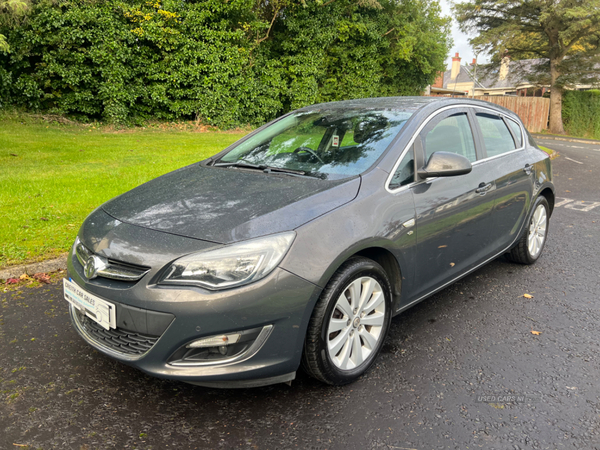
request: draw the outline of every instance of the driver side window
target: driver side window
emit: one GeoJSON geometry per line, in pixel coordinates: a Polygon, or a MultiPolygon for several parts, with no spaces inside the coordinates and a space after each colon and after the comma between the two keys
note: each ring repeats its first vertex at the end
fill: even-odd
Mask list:
{"type": "Polygon", "coordinates": [[[471,162],[477,161],[473,135],[468,118],[466,113],[457,113],[443,119],[429,131],[427,132],[422,140],[425,152],[426,163],[433,153],[440,151],[455,153],[464,156],[471,162]]]}

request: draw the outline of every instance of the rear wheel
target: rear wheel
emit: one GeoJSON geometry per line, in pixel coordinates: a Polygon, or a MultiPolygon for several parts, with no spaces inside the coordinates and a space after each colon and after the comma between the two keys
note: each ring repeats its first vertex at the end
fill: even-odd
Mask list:
{"type": "Polygon", "coordinates": [[[508,257],[511,261],[523,264],[533,264],[540,256],[545,245],[547,236],[549,221],[549,205],[545,197],[539,196],[534,204],[533,213],[528,226],[523,235],[516,246],[508,253],[508,257]]]}
{"type": "Polygon", "coordinates": [[[326,287],[317,303],[309,324],[303,355],[303,367],[310,375],[328,384],[340,385],[352,382],[363,374],[371,365],[380,351],[388,331],[391,318],[391,293],[390,284],[383,268],[372,260],[360,256],[350,259],[338,269],[326,287]]]}

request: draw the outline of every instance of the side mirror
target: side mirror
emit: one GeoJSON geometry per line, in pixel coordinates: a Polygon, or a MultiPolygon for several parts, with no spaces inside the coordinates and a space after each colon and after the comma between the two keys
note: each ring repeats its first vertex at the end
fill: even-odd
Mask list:
{"type": "Polygon", "coordinates": [[[429,159],[425,167],[418,170],[418,174],[419,178],[424,179],[434,177],[441,177],[461,175],[471,172],[472,166],[469,160],[464,156],[454,153],[438,151],[432,154],[429,159]]]}

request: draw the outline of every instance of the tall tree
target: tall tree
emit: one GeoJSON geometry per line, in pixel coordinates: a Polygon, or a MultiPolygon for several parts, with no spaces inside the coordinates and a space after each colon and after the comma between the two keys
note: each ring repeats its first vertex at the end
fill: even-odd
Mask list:
{"type": "Polygon", "coordinates": [[[540,82],[546,81],[551,87],[550,131],[556,133],[564,133],[562,118],[562,98],[565,87],[577,84],[599,82],[600,74],[596,66],[600,61],[600,0],[470,0],[454,4],[453,9],[462,30],[478,35],[470,41],[472,45],[486,51],[492,55],[492,65],[498,66],[507,54],[513,60],[540,58],[539,62],[528,67],[530,77],[535,78],[540,82]]]}
{"type": "Polygon", "coordinates": [[[264,0],[279,16],[270,20],[268,14],[262,21],[272,24],[268,38],[263,40],[257,56],[282,65],[282,78],[288,87],[283,97],[283,102],[287,110],[313,103],[374,96],[417,95],[433,82],[437,73],[444,70],[446,56],[451,45],[449,19],[442,16],[439,2],[435,0],[305,0],[300,1],[280,0],[274,2],[264,0]]]}

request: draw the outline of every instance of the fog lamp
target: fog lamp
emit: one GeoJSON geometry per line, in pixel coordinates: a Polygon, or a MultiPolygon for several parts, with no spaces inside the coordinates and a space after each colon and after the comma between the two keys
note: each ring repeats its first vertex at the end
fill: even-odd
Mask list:
{"type": "Polygon", "coordinates": [[[187,348],[196,348],[219,347],[225,347],[228,345],[234,344],[238,342],[241,336],[241,333],[235,333],[231,334],[227,334],[214,336],[200,339],[192,342],[186,345],[187,348]]]}
{"type": "Polygon", "coordinates": [[[176,366],[197,365],[204,365],[219,364],[226,361],[230,362],[251,356],[259,350],[270,334],[274,325],[263,325],[265,326],[251,329],[225,333],[196,339],[181,347],[169,357],[169,364],[176,366]]]}

